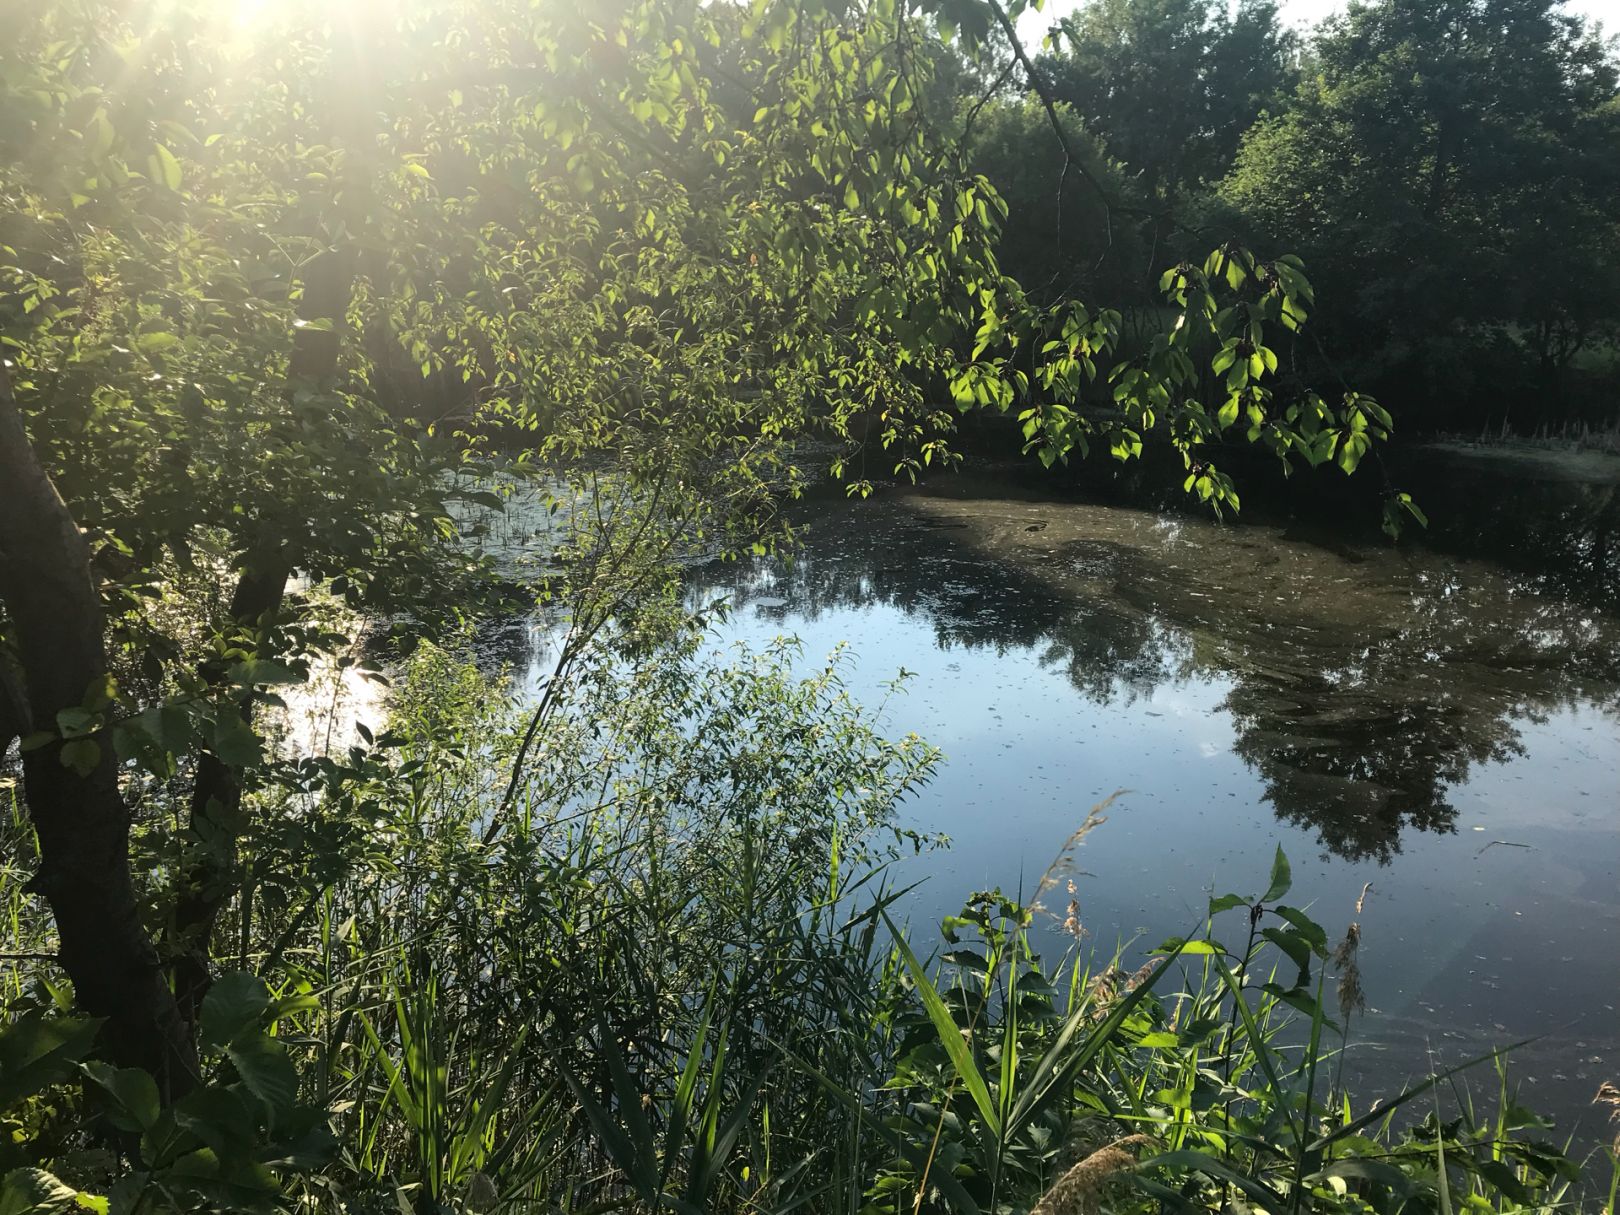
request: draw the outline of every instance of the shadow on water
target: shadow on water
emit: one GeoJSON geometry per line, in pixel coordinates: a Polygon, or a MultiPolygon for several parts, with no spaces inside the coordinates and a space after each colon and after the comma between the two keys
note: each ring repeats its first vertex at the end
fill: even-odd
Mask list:
{"type": "Polygon", "coordinates": [[[705,567],[693,580],[699,596],[724,596],[790,622],[879,603],[929,621],[937,647],[1031,653],[1097,707],[1132,701],[1168,684],[1219,683],[1236,732],[1231,747],[1264,783],[1266,800],[1281,819],[1313,830],[1324,849],[1345,859],[1389,862],[1410,832],[1451,833],[1457,814],[1449,793],[1479,765],[1510,761],[1522,753],[1521,727],[1576,704],[1620,720],[1620,629],[1588,600],[1555,595],[1545,574],[1515,575],[1489,564],[1414,547],[1350,546],[1298,524],[1229,526],[1083,502],[1041,500],[1005,484],[952,479],[929,489],[862,503],[825,503],[812,514],[804,548],[791,565],[762,562],[705,567]]]}

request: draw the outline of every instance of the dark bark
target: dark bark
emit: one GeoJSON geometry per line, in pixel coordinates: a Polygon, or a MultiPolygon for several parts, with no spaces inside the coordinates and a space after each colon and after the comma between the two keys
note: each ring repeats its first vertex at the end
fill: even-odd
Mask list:
{"type": "Polygon", "coordinates": [[[31,718],[22,682],[5,654],[0,653],[0,757],[10,749],[11,744],[32,731],[31,718]]]}
{"type": "MultiPolygon", "coordinates": [[[[40,844],[40,863],[29,888],[46,898],[54,916],[60,944],[59,959],[85,1012],[106,1019],[104,1034],[109,1053],[120,1064],[147,1069],[170,1099],[192,1089],[199,1071],[193,1042],[142,922],[129,864],[129,811],[121,795],[111,738],[104,732],[95,739],[100,753],[85,775],[63,763],[60,740],[24,754],[25,801],[40,844]]],[[[89,547],[29,441],[4,368],[0,364],[0,592],[11,621],[30,717],[41,728],[52,728],[60,711],[84,704],[87,692],[107,674],[103,611],[91,571],[89,547]]]]}
{"type": "MultiPolygon", "coordinates": [[[[210,962],[214,931],[220,913],[238,886],[236,838],[243,790],[235,772],[210,752],[200,754],[190,805],[189,836],[174,908],[174,933],[170,946],[176,998],[183,1017],[195,1024],[211,980],[210,962]]],[[[230,607],[232,620],[239,625],[250,626],[280,610],[290,571],[273,557],[270,568],[248,570],[241,575],[230,607]]],[[[242,719],[251,725],[254,714],[253,700],[247,697],[237,705],[242,719]]]]}
{"type": "MultiPolygon", "coordinates": [[[[170,949],[176,994],[182,1015],[194,1023],[211,981],[210,961],[215,930],[220,913],[238,887],[237,836],[243,790],[236,773],[211,753],[200,754],[191,800],[187,848],[177,892],[170,949]]],[[[331,320],[331,329],[303,328],[296,331],[288,369],[289,391],[301,386],[325,389],[337,371],[340,342],[339,327],[353,290],[353,256],[346,250],[329,250],[311,262],[298,315],[303,320],[331,320]]],[[[292,568],[286,543],[270,541],[261,552],[250,554],[232,597],[229,616],[238,628],[253,628],[280,610],[292,568]]],[[[243,721],[252,724],[254,703],[248,697],[237,706],[243,721]]]]}

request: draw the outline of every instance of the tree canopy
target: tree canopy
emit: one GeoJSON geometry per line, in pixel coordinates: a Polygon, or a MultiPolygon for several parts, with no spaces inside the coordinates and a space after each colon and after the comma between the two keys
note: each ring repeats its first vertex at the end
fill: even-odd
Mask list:
{"type": "Polygon", "coordinates": [[[1147,198],[1170,201],[1225,173],[1243,133],[1261,114],[1279,109],[1293,86],[1295,39],[1278,21],[1277,5],[1271,0],[1243,0],[1233,8],[1207,0],[1094,0],[1061,22],[1053,34],[1054,47],[1038,64],[1056,96],[1071,105],[1091,131],[1140,178],[1147,198]]]}
{"type": "Polygon", "coordinates": [[[1451,417],[1473,383],[1501,382],[1501,361],[1481,354],[1493,344],[1524,349],[1538,373],[1522,387],[1556,396],[1558,371],[1620,316],[1620,218],[1613,205],[1620,152],[1616,62],[1601,42],[1575,19],[1538,0],[1462,0],[1434,5],[1393,1],[1353,7],[1317,37],[1295,104],[1250,131],[1219,196],[1242,215],[1247,229],[1308,255],[1335,304],[1330,331],[1338,349],[1374,355],[1370,370],[1413,395],[1452,396],[1451,417]]]}
{"type": "MultiPolygon", "coordinates": [[[[78,1000],[107,1023],[114,1054],[179,1095],[197,1082],[195,1043],[217,918],[234,887],[238,842],[267,769],[255,711],[341,642],[311,609],[307,588],[322,587],[369,616],[432,620],[491,574],[465,536],[458,501],[499,507],[488,471],[531,482],[585,525],[556,544],[557,580],[585,594],[598,571],[694,538],[768,543],[775,498],[798,484],[790,444],[808,434],[833,438],[838,472],[867,444],[899,475],[949,460],[953,418],[970,409],[1014,414],[1030,452],[1048,466],[1096,446],[1126,460],[1159,438],[1182,453],[1187,491],[1218,509],[1238,506],[1237,488],[1206,453],[1225,434],[1265,444],[1284,463],[1356,465],[1392,424],[1375,400],[1353,392],[1327,399],[1280,375],[1272,334],[1299,330],[1313,297],[1298,258],[1259,259],[1235,243],[1165,271],[1158,285],[1178,323],[1141,348],[1115,355],[1119,313],[1070,298],[1035,303],[998,261],[1004,201],[970,163],[938,73],[952,55],[972,61],[1017,14],[992,0],[759,1],[745,10],[691,0],[515,1],[253,6],[73,0],[30,11],[0,54],[0,342],[0,581],[8,737],[22,736],[27,802],[42,848],[33,888],[52,906],[78,1000]],[[143,789],[177,786],[190,805],[182,827],[145,824],[130,864],[131,807],[143,789]],[[607,474],[619,488],[579,506],[607,474]]],[[[646,586],[620,583],[575,612],[589,622],[623,614],[646,586]]],[[[1048,154],[1079,170],[1060,123],[1048,154]]]]}

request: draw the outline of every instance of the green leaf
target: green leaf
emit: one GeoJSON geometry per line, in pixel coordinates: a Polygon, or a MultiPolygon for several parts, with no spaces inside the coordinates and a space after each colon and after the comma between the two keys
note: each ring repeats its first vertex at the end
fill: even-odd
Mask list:
{"type": "Polygon", "coordinates": [[[1313,1180],[1324,1180],[1332,1178],[1366,1180],[1389,1188],[1398,1197],[1403,1197],[1412,1192],[1413,1182],[1396,1167],[1381,1161],[1358,1159],[1348,1159],[1335,1162],[1323,1169],[1313,1180]]]}
{"type": "Polygon", "coordinates": [[[221,976],[212,983],[203,1001],[199,1025],[202,1041],[207,1045],[222,1047],[250,1031],[257,1031],[270,1007],[271,997],[268,987],[258,976],[245,972],[232,972],[221,976]]]}
{"type": "Polygon", "coordinates": [[[173,333],[160,331],[141,334],[135,340],[135,347],[144,354],[152,354],[159,353],[170,348],[179,343],[179,337],[173,333]]]}
{"type": "Polygon", "coordinates": [[[1248,906],[1248,901],[1245,897],[1235,894],[1230,893],[1210,899],[1208,907],[1208,914],[1211,918],[1220,913],[1239,906],[1248,906]]]}
{"type": "Polygon", "coordinates": [[[296,1105],[298,1080],[296,1070],[282,1043],[264,1034],[237,1037],[227,1052],[245,1086],[278,1116],[289,1113],[296,1105]]]}
{"type": "Polygon", "coordinates": [[[182,171],[178,160],[164,144],[155,144],[152,160],[155,164],[154,178],[159,181],[171,192],[178,192],[182,182],[182,171]]]}
{"type": "Polygon", "coordinates": [[[245,687],[288,685],[302,684],[305,680],[303,676],[286,665],[273,660],[254,658],[237,663],[229,670],[228,677],[232,682],[245,687]]]}
{"type": "Polygon", "coordinates": [[[101,761],[101,749],[98,743],[92,739],[75,739],[64,743],[60,755],[62,765],[72,770],[81,778],[87,778],[95,769],[101,761]]]}
{"type": "Polygon", "coordinates": [[[231,767],[247,767],[257,763],[261,757],[259,738],[232,706],[221,706],[220,715],[213,724],[211,747],[217,757],[231,767]]]}
{"type": "Polygon", "coordinates": [[[75,1064],[90,1052],[103,1021],[94,1018],[50,1016],[38,1011],[28,1011],[0,1033],[0,1110],[5,1110],[20,1101],[72,1076],[75,1064]]]}
{"type": "Polygon", "coordinates": [[[161,1111],[161,1099],[155,1082],[150,1074],[138,1068],[115,1068],[98,1060],[83,1064],[83,1072],[108,1094],[112,1102],[111,1116],[116,1125],[127,1131],[146,1131],[155,1124],[161,1111]]]}
{"type": "Polygon", "coordinates": [[[98,159],[110,149],[114,141],[115,131],[104,109],[97,109],[87,125],[84,133],[91,158],[98,159]]]}
{"type": "Polygon", "coordinates": [[[19,1168],[8,1173],[0,1185],[0,1215],[47,1215],[84,1209],[79,1204],[79,1192],[68,1186],[52,1174],[38,1168],[19,1168]]]}
{"type": "Polygon", "coordinates": [[[196,1089],[189,1093],[173,1107],[175,1125],[189,1133],[221,1155],[239,1154],[243,1146],[253,1143],[257,1135],[257,1122],[249,1100],[238,1088],[209,1086],[196,1089]]]}
{"type": "Polygon", "coordinates": [[[66,739],[81,738],[93,733],[101,727],[100,715],[81,707],[70,707],[57,713],[57,723],[61,736],[66,739]]]}
{"type": "Polygon", "coordinates": [[[884,911],[883,917],[891,932],[929,1017],[956,1072],[992,1134],[999,1135],[1001,1122],[997,1108],[986,1083],[975,1062],[962,1030],[956,1023],[929,977],[907,942],[884,911]]]}
{"type": "Polygon", "coordinates": [[[1158,1168],[1173,1169],[1192,1169],[1234,1186],[1264,1210],[1279,1211],[1287,1207],[1287,1199],[1261,1182],[1234,1171],[1216,1158],[1197,1151],[1189,1149],[1169,1152],[1143,1161],[1139,1168],[1144,1172],[1158,1168]]]}
{"type": "Polygon", "coordinates": [[[92,679],[86,690],[82,703],[84,708],[98,713],[110,707],[114,702],[117,692],[116,679],[110,674],[103,674],[92,679]]]}
{"type": "Polygon", "coordinates": [[[1307,942],[1296,932],[1283,930],[1273,927],[1268,927],[1261,930],[1261,936],[1275,945],[1294,962],[1299,969],[1299,986],[1308,982],[1312,952],[1307,942]]]}
{"type": "Polygon", "coordinates": [[[1291,867],[1280,845],[1276,849],[1271,872],[1270,883],[1266,892],[1260,899],[1260,903],[1270,903],[1284,896],[1291,887],[1291,867]]]}

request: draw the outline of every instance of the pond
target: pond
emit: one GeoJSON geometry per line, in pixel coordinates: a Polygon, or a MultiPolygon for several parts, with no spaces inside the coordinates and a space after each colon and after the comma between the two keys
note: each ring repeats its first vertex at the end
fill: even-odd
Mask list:
{"type": "MultiPolygon", "coordinates": [[[[795,560],[707,564],[691,576],[693,602],[727,598],[734,607],[714,646],[797,635],[810,663],[845,642],[852,652],[851,687],[870,705],[902,668],[907,689],[884,707],[890,730],[914,730],[946,752],[941,776],[904,807],[906,826],[950,835],[951,847],[904,861],[897,882],[925,879],[908,904],[913,930],[932,941],[932,923],[978,889],[1029,890],[1092,804],[1123,789],[1080,853],[1079,910],[1093,946],[1144,948],[1197,928],[1210,892],[1258,892],[1279,843],[1294,863],[1294,896],[1336,937],[1357,917],[1368,1003],[1349,1062],[1366,1095],[1394,1092],[1406,1078],[1528,1036],[1512,1067],[1529,1103],[1594,1143],[1600,1121],[1588,1105],[1600,1081],[1620,1073],[1620,626],[1604,608],[1608,563],[1591,542],[1615,521],[1548,506],[1571,498],[1523,476],[1549,499],[1500,503],[1502,520],[1446,528],[1438,517],[1430,544],[1345,543],[1316,525],[1247,522],[1240,526],[1034,491],[1024,482],[952,477],[863,501],[823,499],[807,510],[805,544],[795,560]],[[1440,552],[1477,546],[1483,535],[1497,560],[1440,552]]],[[[1461,514],[1494,472],[1464,461],[1433,477],[1429,499],[1461,514]]]]}
{"type": "MultiPolygon", "coordinates": [[[[1174,509],[1160,472],[1135,466],[1082,490],[1011,461],[854,501],[833,486],[800,505],[803,544],[792,559],[700,563],[688,572],[691,604],[729,603],[712,649],[798,637],[807,669],[847,645],[847,685],[893,734],[915,731],[945,752],[940,775],[903,806],[903,826],[951,841],[898,863],[895,885],[919,884],[901,905],[920,944],[976,890],[1028,894],[1092,805],[1118,793],[1078,855],[1077,897],[1089,947],[1140,955],[1165,938],[1198,931],[1211,893],[1259,893],[1279,845],[1293,862],[1293,904],[1305,906],[1335,940],[1357,919],[1368,1012],[1357,1019],[1346,1069],[1360,1100],[1392,1095],[1407,1081],[1527,1038],[1510,1059],[1524,1101],[1588,1149],[1606,1136],[1591,1100],[1601,1081],[1620,1079],[1620,568],[1610,557],[1620,533],[1620,458],[1438,446],[1394,452],[1388,474],[1418,492],[1433,525],[1393,546],[1378,535],[1376,503],[1338,478],[1273,496],[1289,517],[1246,503],[1242,523],[1174,509]]],[[[540,678],[553,626],[538,618],[500,630],[493,647],[540,678]]],[[[510,559],[538,553],[526,519],[505,538],[510,559]]],[[[1043,947],[1051,958],[1071,944],[1051,916],[1043,947]]],[[[1489,1066],[1474,1071],[1470,1088],[1495,1092],[1489,1066]]]]}

